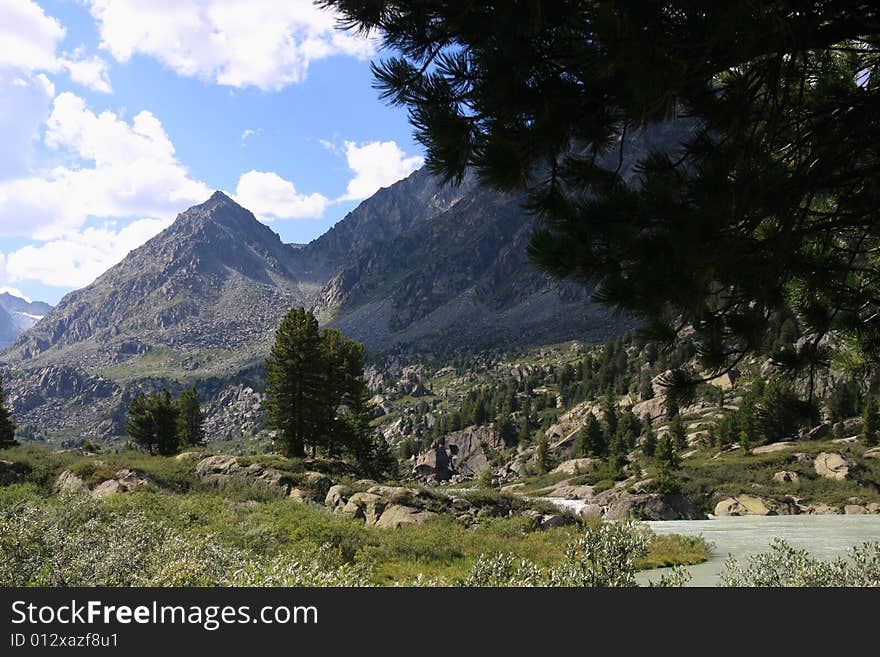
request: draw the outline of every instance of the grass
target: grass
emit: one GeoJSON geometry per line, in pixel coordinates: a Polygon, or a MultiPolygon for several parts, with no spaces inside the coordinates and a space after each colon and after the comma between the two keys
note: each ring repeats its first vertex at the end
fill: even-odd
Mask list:
{"type": "MultiPolygon", "coordinates": [[[[565,545],[581,532],[579,524],[536,532],[530,519],[521,515],[484,519],[469,528],[444,513],[421,525],[384,531],[330,512],[325,508],[276,497],[250,486],[216,488],[199,483],[193,472],[194,463],[132,452],[91,456],[70,452],[52,453],[29,446],[0,451],[0,457],[28,465],[27,481],[0,488],[0,510],[37,499],[48,505],[65,505],[65,498],[52,494],[52,485],[59,472],[70,469],[91,484],[110,477],[122,467],[144,473],[159,483],[166,490],[156,491],[145,490],[110,496],[102,503],[108,512],[122,516],[136,511],[197,541],[217,543],[270,556],[294,555],[305,549],[326,546],[347,563],[374,565],[373,583],[379,585],[410,584],[420,575],[455,580],[463,578],[481,554],[508,553],[546,567],[561,559],[565,545]]],[[[638,565],[648,569],[659,565],[690,564],[708,558],[708,547],[697,539],[673,536],[658,536],[653,539],[650,556],[638,565]]],[[[532,505],[517,497],[490,490],[480,489],[456,494],[473,502],[491,502],[519,510],[532,505]]],[[[304,469],[304,462],[266,455],[251,459],[295,475],[304,469]]],[[[547,506],[543,512],[559,512],[555,507],[547,506]]]]}

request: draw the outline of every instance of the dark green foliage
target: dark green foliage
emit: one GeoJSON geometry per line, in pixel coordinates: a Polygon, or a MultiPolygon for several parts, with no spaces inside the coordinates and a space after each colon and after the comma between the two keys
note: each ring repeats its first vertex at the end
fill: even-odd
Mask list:
{"type": "Polygon", "coordinates": [[[537,443],[535,457],[537,467],[540,473],[546,473],[551,469],[552,463],[551,456],[549,450],[548,440],[544,434],[541,434],[537,443]]]}
{"type": "MultiPolygon", "coordinates": [[[[428,168],[448,179],[459,179],[472,167],[483,181],[501,190],[525,190],[539,223],[528,252],[549,273],[581,282],[598,281],[596,300],[639,316],[647,339],[674,347],[689,333],[708,379],[750,355],[772,350],[778,363],[808,376],[807,402],[811,402],[816,371],[826,368],[835,349],[854,370],[876,367],[880,358],[880,220],[880,120],[880,4],[837,0],[808,3],[697,0],[677,3],[622,0],[484,3],[423,0],[322,0],[320,4],[340,11],[348,27],[377,34],[396,56],[374,65],[375,82],[385,100],[407,107],[418,140],[426,146],[428,168]],[[829,348],[822,338],[830,334],[844,337],[829,348]]],[[[671,379],[677,387],[692,385],[697,378],[692,372],[671,379]]]]}
{"type": "Polygon", "coordinates": [[[834,388],[828,398],[827,405],[830,416],[831,422],[835,423],[844,419],[858,415],[861,410],[861,392],[860,387],[856,381],[852,380],[846,380],[838,383],[834,388]]]}
{"type": "Polygon", "coordinates": [[[669,424],[668,432],[673,448],[677,451],[681,451],[687,448],[687,436],[685,426],[680,415],[676,415],[669,424]]]}
{"type": "Polygon", "coordinates": [[[330,458],[348,452],[366,470],[375,476],[392,471],[393,457],[384,441],[375,436],[370,428],[366,386],[363,380],[364,362],[363,344],[345,338],[337,329],[319,330],[317,321],[312,313],[303,308],[295,308],[286,315],[276,333],[276,340],[266,364],[267,406],[269,427],[279,432],[277,441],[282,454],[299,458],[304,455],[306,447],[311,447],[313,455],[320,449],[330,458]]]}
{"type": "Polygon", "coordinates": [[[323,432],[328,429],[325,425],[329,402],[322,380],[325,369],[321,360],[321,342],[317,320],[312,314],[303,308],[297,308],[290,311],[283,319],[276,333],[276,339],[266,364],[268,427],[278,432],[277,442],[284,456],[304,457],[307,444],[315,444],[323,432]]]}
{"type": "Polygon", "coordinates": [[[15,433],[17,426],[12,418],[11,413],[5,404],[5,395],[3,390],[2,379],[0,379],[0,449],[17,446],[18,442],[15,439],[15,433]]]}
{"type": "Polygon", "coordinates": [[[138,445],[153,454],[168,455],[176,453],[178,449],[177,417],[178,411],[177,406],[173,403],[170,393],[164,389],[148,396],[143,394],[133,399],[128,408],[128,419],[125,429],[138,445]]]}
{"type": "Polygon", "coordinates": [[[199,398],[196,388],[193,386],[183,392],[177,401],[177,430],[180,446],[204,446],[205,436],[199,398]]]}
{"type": "Polygon", "coordinates": [[[876,402],[872,396],[869,396],[865,402],[862,414],[862,424],[861,439],[864,444],[868,446],[875,446],[878,442],[878,431],[880,431],[880,410],[878,410],[876,402]]]}
{"type": "Polygon", "coordinates": [[[592,412],[587,417],[585,424],[578,433],[573,450],[576,457],[587,456],[601,457],[607,454],[607,443],[604,431],[600,423],[592,412]]]}

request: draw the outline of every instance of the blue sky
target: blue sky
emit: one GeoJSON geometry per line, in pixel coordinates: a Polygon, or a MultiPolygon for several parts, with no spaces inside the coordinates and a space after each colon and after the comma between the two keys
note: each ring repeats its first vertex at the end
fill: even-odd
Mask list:
{"type": "Polygon", "coordinates": [[[0,288],[11,287],[30,297],[56,303],[65,292],[83,286],[170,223],[176,214],[220,188],[233,196],[289,242],[306,242],[317,237],[373,192],[405,176],[422,164],[421,148],[414,140],[404,111],[384,105],[371,85],[370,60],[380,56],[375,43],[335,30],[333,16],[317,9],[307,0],[0,0],[0,143],[7,144],[7,155],[0,164],[0,288]]]}

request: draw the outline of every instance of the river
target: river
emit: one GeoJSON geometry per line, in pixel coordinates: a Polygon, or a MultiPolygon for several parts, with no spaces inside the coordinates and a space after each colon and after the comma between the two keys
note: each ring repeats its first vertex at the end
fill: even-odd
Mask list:
{"type": "MultiPolygon", "coordinates": [[[[812,555],[825,560],[846,555],[848,549],[866,541],[880,541],[880,515],[828,515],[756,516],[726,517],[703,520],[654,521],[645,523],[657,534],[701,535],[713,545],[710,560],[687,568],[692,576],[687,586],[716,586],[724,569],[724,564],[730,554],[743,562],[749,555],[768,551],[770,542],[775,538],[782,538],[795,548],[808,550],[812,555]]],[[[582,500],[566,500],[558,498],[540,498],[577,513],[584,504],[582,500]]],[[[637,578],[640,584],[646,584],[650,580],[657,582],[664,569],[640,572],[637,578]]]]}
{"type": "MultiPolygon", "coordinates": [[[[863,542],[880,540],[880,515],[795,515],[791,516],[750,516],[717,518],[700,521],[658,521],[646,523],[658,534],[673,533],[687,535],[701,535],[713,545],[710,561],[687,568],[692,576],[688,586],[714,586],[718,584],[725,562],[730,554],[743,562],[749,555],[768,551],[771,539],[782,538],[795,548],[808,550],[815,557],[827,559],[846,555],[848,549],[863,542]]],[[[649,579],[657,581],[662,570],[640,572],[638,579],[643,585],[649,579]]]]}

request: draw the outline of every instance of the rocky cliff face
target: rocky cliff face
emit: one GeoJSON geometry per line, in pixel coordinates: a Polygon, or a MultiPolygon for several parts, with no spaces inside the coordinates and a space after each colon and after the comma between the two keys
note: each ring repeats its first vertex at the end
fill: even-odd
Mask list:
{"type": "Polygon", "coordinates": [[[282,316],[293,306],[313,307],[321,320],[364,342],[371,357],[398,350],[446,352],[511,343],[540,344],[569,339],[603,340],[627,326],[590,303],[583,288],[556,283],[530,266],[524,253],[533,220],[520,208],[520,200],[483,189],[469,176],[457,188],[440,184],[425,171],[419,171],[367,200],[325,234],[307,245],[287,245],[271,230],[222,192],[180,214],[172,226],[130,254],[91,285],[66,296],[42,321],[16,340],[1,358],[18,422],[73,438],[109,438],[123,434],[125,406],[136,393],[166,387],[174,392],[193,382],[199,387],[209,418],[209,439],[260,432],[262,425],[260,370],[282,316]],[[42,386],[47,371],[58,385],[42,386]]]}

